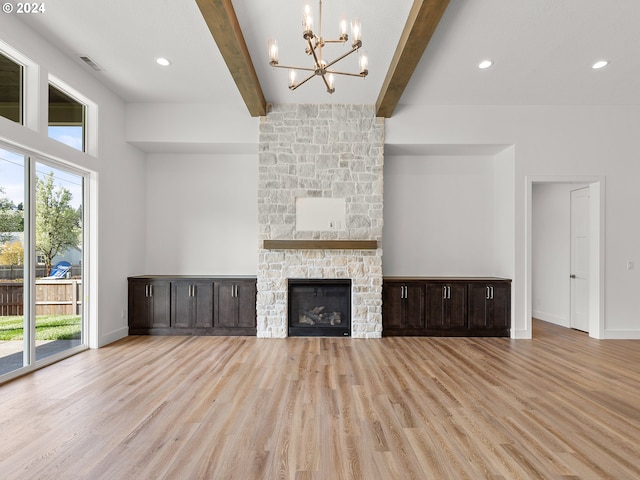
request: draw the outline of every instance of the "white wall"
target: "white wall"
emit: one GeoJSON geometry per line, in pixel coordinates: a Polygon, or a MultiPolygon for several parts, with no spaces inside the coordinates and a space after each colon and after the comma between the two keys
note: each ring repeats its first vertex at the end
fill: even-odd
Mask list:
{"type": "Polygon", "coordinates": [[[48,138],[44,116],[32,129],[0,118],[0,138],[46,157],[70,164],[90,173],[93,196],[90,202],[92,242],[89,246],[93,265],[92,276],[88,279],[91,291],[89,302],[92,312],[92,321],[98,325],[90,331],[90,343],[92,347],[100,346],[127,335],[127,276],[141,272],[144,266],[145,212],[145,176],[144,154],[124,141],[125,106],[121,100],[95,80],[86,70],[53,48],[34,31],[27,27],[14,15],[0,15],[0,38],[40,66],[37,72],[40,80],[38,106],[33,111],[46,112],[48,74],[54,75],[98,105],[98,136],[97,155],[93,156],[80,152],[48,138]]]}
{"type": "Polygon", "coordinates": [[[257,155],[149,154],[147,162],[146,191],[147,212],[146,269],[143,273],[150,274],[255,275],[257,270],[258,227],[257,216],[257,155]]]}
{"type": "Polygon", "coordinates": [[[384,176],[384,191],[383,273],[386,276],[492,276],[496,270],[496,252],[494,240],[496,177],[494,171],[495,160],[492,156],[429,155],[399,156],[386,155],[385,159],[384,176]]]}
{"type": "Polygon", "coordinates": [[[640,106],[472,106],[402,105],[394,116],[386,121],[385,143],[391,145],[462,145],[505,144],[514,145],[514,260],[514,333],[517,338],[527,338],[531,335],[530,320],[527,316],[527,268],[526,215],[527,177],[548,176],[574,178],[581,176],[606,178],[605,221],[605,336],[609,338],[640,338],[640,318],[637,313],[640,309],[640,269],[626,270],[626,261],[640,259],[640,225],[633,213],[635,206],[640,204],[640,190],[636,186],[640,173],[640,164],[637,160],[638,149],[637,134],[640,129],[640,106]]]}

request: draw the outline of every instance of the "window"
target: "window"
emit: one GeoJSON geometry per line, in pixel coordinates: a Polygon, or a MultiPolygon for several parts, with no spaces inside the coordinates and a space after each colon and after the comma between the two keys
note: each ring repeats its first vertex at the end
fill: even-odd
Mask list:
{"type": "Polygon", "coordinates": [[[53,85],[49,83],[49,102],[48,133],[49,137],[74,148],[81,151],[85,151],[85,105],[79,102],[53,85]]]}
{"type": "Polygon", "coordinates": [[[0,52],[0,116],[4,117],[17,123],[22,123],[23,112],[22,97],[23,73],[23,67],[0,52]]]}

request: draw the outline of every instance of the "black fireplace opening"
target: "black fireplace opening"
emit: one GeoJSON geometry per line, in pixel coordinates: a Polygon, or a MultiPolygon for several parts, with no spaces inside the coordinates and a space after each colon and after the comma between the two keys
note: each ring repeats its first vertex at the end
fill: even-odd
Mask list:
{"type": "Polygon", "coordinates": [[[288,279],[288,328],[289,336],[351,336],[351,279],[288,279]]]}

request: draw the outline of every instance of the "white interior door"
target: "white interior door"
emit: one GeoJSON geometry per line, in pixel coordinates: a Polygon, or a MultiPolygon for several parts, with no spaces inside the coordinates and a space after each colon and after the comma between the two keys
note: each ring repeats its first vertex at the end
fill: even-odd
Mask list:
{"type": "Polygon", "coordinates": [[[589,187],[579,189],[571,191],[571,273],[570,277],[571,285],[571,301],[570,324],[571,328],[589,332],[589,187]]]}

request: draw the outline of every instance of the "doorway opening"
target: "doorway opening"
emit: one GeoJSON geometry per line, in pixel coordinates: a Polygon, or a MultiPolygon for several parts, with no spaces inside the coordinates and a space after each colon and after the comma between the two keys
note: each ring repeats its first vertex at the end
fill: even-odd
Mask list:
{"type": "Polygon", "coordinates": [[[592,338],[604,338],[604,178],[527,177],[527,261],[525,301],[527,322],[530,330],[532,317],[569,328],[587,331],[592,338]],[[579,238],[577,242],[571,242],[572,191],[578,191],[582,218],[579,232],[572,232],[579,238]],[[576,264],[575,254],[579,254],[580,265],[576,264]],[[582,297],[582,306],[573,303],[582,297]]]}

